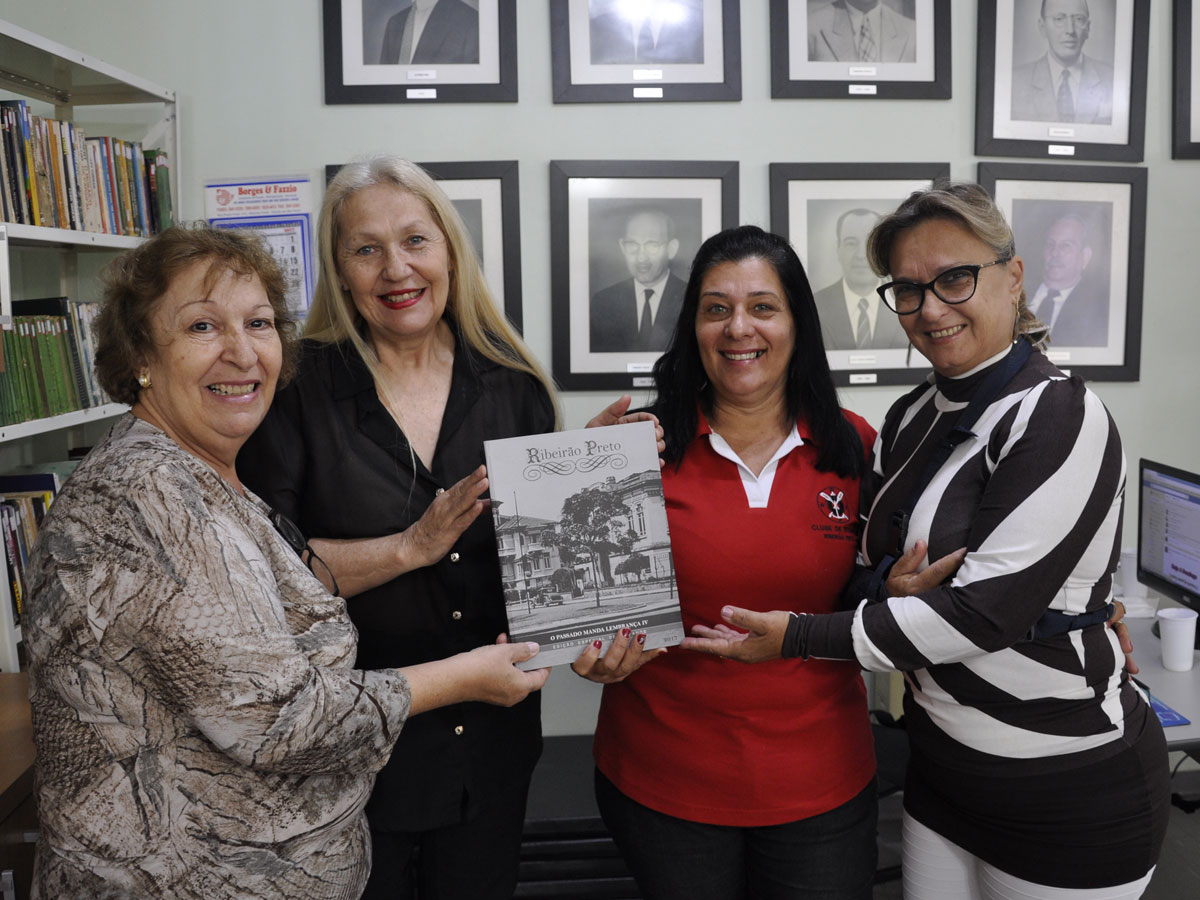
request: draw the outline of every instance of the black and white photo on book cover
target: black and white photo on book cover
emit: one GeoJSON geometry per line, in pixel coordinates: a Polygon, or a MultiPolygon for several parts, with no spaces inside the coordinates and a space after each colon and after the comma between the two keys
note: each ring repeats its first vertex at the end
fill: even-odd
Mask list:
{"type": "Polygon", "coordinates": [[[600,639],[606,646],[622,627],[646,636],[644,649],[678,645],[684,636],[674,572],[654,428],[650,422],[628,424],[490,441],[484,445],[510,633],[512,641],[536,641],[542,651],[522,668],[536,668],[571,663],[587,644],[600,639]]]}

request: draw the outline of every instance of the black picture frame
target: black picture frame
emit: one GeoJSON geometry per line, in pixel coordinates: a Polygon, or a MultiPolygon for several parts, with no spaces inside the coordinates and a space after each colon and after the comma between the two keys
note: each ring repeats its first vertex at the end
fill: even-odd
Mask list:
{"type": "Polygon", "coordinates": [[[739,222],[737,161],[659,161],[554,161],[550,163],[552,369],[557,383],[565,390],[635,390],[653,387],[651,371],[673,329],[692,257],[704,239],[739,222]],[[654,330],[656,337],[648,349],[638,344],[634,268],[657,265],[667,281],[660,292],[654,330]],[[627,258],[621,244],[628,238],[639,238],[634,223],[647,218],[664,229],[657,252],[643,248],[627,258]],[[642,254],[654,252],[658,258],[642,260],[642,254]]]}
{"type": "Polygon", "coordinates": [[[553,99],[554,103],[700,101],[740,101],[741,92],[740,0],[679,0],[687,15],[679,40],[668,44],[660,37],[662,60],[635,61],[634,39],[630,25],[629,51],[622,45],[624,35],[606,25],[606,17],[617,13],[601,6],[598,16],[589,17],[589,0],[550,0],[553,99]]]}
{"type": "Polygon", "coordinates": [[[1054,265],[1060,283],[1077,276],[1052,327],[1048,358],[1062,369],[1094,381],[1137,381],[1140,375],[1147,171],[1139,167],[984,162],[979,164],[979,183],[991,193],[1013,228],[1017,252],[1024,262],[1027,303],[1047,325],[1052,323],[1037,301],[1043,285],[1043,274],[1054,265]],[[1078,303],[1072,318],[1064,319],[1074,299],[1086,299],[1089,315],[1080,317],[1078,303]],[[1079,249],[1061,249],[1069,238],[1079,249]],[[1104,316],[1096,316],[1102,302],[1104,316]]]}
{"type": "MultiPolygon", "coordinates": [[[[409,8],[408,0],[322,0],[325,91],[325,104],[473,102],[516,102],[518,98],[516,16],[517,0],[438,0],[458,5],[446,9],[474,8],[477,14],[478,44],[474,61],[416,62],[406,65],[381,62],[388,46],[396,47],[390,22],[409,8]],[[361,40],[352,40],[355,33],[361,33],[361,40]]],[[[428,52],[452,58],[464,50],[460,35],[472,33],[459,22],[463,15],[447,16],[444,25],[447,41],[428,52]]],[[[420,40],[437,24],[431,14],[420,40]]]]}
{"type": "Polygon", "coordinates": [[[858,50],[847,34],[849,17],[839,0],[811,12],[805,0],[771,0],[771,98],[946,99],[952,97],[951,46],[951,0],[883,0],[884,16],[894,16],[896,35],[903,44],[895,55],[905,57],[912,51],[913,59],[865,63],[858,60],[858,50]],[[910,6],[914,16],[903,15],[910,6]]]}
{"type": "Polygon", "coordinates": [[[878,218],[894,210],[913,190],[925,189],[950,174],[949,162],[916,163],[773,163],[769,164],[771,230],[788,238],[805,266],[822,323],[823,339],[835,384],[846,386],[916,384],[925,378],[932,365],[911,346],[895,315],[874,292],[880,282],[865,263],[865,237],[878,218]],[[870,344],[858,348],[846,299],[848,289],[866,300],[875,309],[870,344]],[[856,277],[865,283],[860,287],[845,287],[856,277]]]}
{"type": "Polygon", "coordinates": [[[1076,85],[1077,96],[1069,102],[1079,115],[1092,120],[1063,122],[1050,81],[1053,77],[1045,35],[1049,33],[1040,18],[1041,0],[1006,0],[1004,7],[1011,15],[998,22],[998,0],[980,0],[979,9],[975,153],[982,156],[1016,156],[1055,160],[1064,159],[1141,162],[1144,152],[1150,0],[1113,0],[1113,20],[1098,19],[1099,4],[1094,4],[1083,41],[1084,75],[1088,86],[1076,85]],[[1086,51],[1094,44],[1096,57],[1086,51]]]}
{"type": "Polygon", "coordinates": [[[1193,0],[1174,0],[1173,13],[1173,108],[1172,157],[1176,159],[1200,159],[1200,98],[1200,67],[1196,66],[1197,49],[1200,45],[1200,21],[1193,0]]]}
{"type": "MultiPolygon", "coordinates": [[[[503,312],[519,332],[523,332],[523,316],[519,197],[519,166],[516,160],[500,161],[418,162],[420,166],[440,183],[463,219],[490,291],[503,312]],[[479,207],[466,206],[477,202],[479,207]]],[[[326,184],[337,174],[341,164],[330,164],[325,166],[326,184]]]]}

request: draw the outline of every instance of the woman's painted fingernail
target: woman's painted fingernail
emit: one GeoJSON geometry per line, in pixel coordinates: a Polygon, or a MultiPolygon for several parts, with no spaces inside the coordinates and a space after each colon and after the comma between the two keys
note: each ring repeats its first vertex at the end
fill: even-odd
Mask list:
{"type": "Polygon", "coordinates": [[[631,636],[631,628],[621,628],[621,636],[627,639],[631,636]]]}
{"type": "Polygon", "coordinates": [[[602,640],[595,640],[592,645],[595,649],[599,650],[602,646],[602,640]]]}
{"type": "Polygon", "coordinates": [[[646,634],[642,633],[637,635],[636,640],[639,645],[644,645],[646,638],[646,634]]]}

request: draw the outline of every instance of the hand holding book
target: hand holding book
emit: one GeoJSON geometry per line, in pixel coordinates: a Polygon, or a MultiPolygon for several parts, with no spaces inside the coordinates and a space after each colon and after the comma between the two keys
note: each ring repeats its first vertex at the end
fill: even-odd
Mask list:
{"type": "Polygon", "coordinates": [[[666,449],[663,429],[656,416],[652,413],[643,411],[631,413],[627,412],[632,401],[631,395],[624,394],[590,420],[585,427],[591,428],[645,421],[651,422],[655,425],[656,447],[657,451],[660,455],[659,468],[663,466],[661,455],[666,449]]]}
{"type": "MultiPolygon", "coordinates": [[[[653,418],[560,433],[485,441],[485,453],[510,633],[517,639],[536,641],[542,649],[534,665],[574,665],[577,672],[598,681],[621,680],[652,656],[650,650],[678,643],[683,637],[653,418]],[[603,652],[616,632],[616,649],[603,652]]],[[[600,415],[621,419],[629,401],[624,397],[600,415]]]]}
{"type": "Polygon", "coordinates": [[[644,631],[634,635],[631,628],[623,628],[617,632],[607,650],[602,654],[603,641],[598,639],[586,646],[570,667],[575,673],[589,680],[604,684],[620,682],[648,662],[667,652],[666,647],[648,651],[643,650],[646,637],[644,631]]]}

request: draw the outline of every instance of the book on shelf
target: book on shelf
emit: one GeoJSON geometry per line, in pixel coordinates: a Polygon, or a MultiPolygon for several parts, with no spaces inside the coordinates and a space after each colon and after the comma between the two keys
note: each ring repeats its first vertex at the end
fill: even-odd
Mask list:
{"type": "Polygon", "coordinates": [[[125,142],[114,138],[111,141],[117,184],[117,196],[122,233],[128,235],[134,235],[136,231],[130,199],[129,170],[125,142]]]}
{"type": "Polygon", "coordinates": [[[14,222],[23,222],[19,211],[13,205],[14,194],[8,162],[9,129],[6,111],[0,109],[0,220],[14,222]]]}
{"type": "Polygon", "coordinates": [[[95,379],[92,323],[97,312],[95,304],[77,303],[65,297],[13,300],[13,328],[3,332],[3,346],[8,365],[0,380],[0,424],[7,425],[101,405],[110,401],[95,379]]]}
{"type": "Polygon", "coordinates": [[[542,647],[538,655],[520,667],[528,669],[571,663],[589,643],[600,639],[603,651],[622,627],[646,636],[644,649],[677,645],[684,637],[674,573],[654,428],[651,423],[638,423],[489,441],[484,445],[510,637],[514,641],[535,641],[542,647]]]}
{"type": "Polygon", "coordinates": [[[81,211],[84,229],[91,232],[104,232],[104,228],[100,208],[96,171],[92,164],[91,148],[87,142],[87,136],[82,130],[72,126],[72,150],[79,175],[81,211]]]}
{"type": "Polygon", "coordinates": [[[98,218],[99,224],[95,230],[105,233],[110,232],[111,224],[105,198],[105,182],[100,176],[101,168],[99,147],[95,139],[84,136],[84,144],[83,151],[87,161],[88,173],[88,188],[93,194],[95,206],[95,214],[98,218]]]}
{"type": "Polygon", "coordinates": [[[100,150],[102,167],[101,176],[105,182],[111,222],[110,233],[117,234],[124,234],[124,229],[117,176],[116,156],[113,141],[110,137],[105,136],[96,139],[100,150]]]}
{"type": "Polygon", "coordinates": [[[8,126],[7,141],[4,147],[12,174],[12,182],[19,196],[14,199],[14,207],[21,210],[21,224],[40,225],[39,197],[34,177],[34,164],[30,114],[28,104],[23,100],[1,100],[0,106],[8,126]]]}
{"type": "Polygon", "coordinates": [[[110,397],[100,384],[95,372],[94,362],[96,354],[95,321],[100,311],[99,303],[79,302],[71,302],[72,320],[76,327],[74,336],[78,345],[87,387],[87,392],[90,399],[89,407],[99,406],[112,402],[110,397]]]}
{"type": "Polygon", "coordinates": [[[53,141],[48,122],[44,117],[32,116],[35,138],[35,172],[40,179],[39,184],[43,191],[43,225],[54,227],[63,227],[65,212],[59,186],[60,174],[53,150],[53,141]]]}
{"type": "Polygon", "coordinates": [[[14,621],[18,624],[24,612],[24,599],[26,595],[24,576],[40,522],[51,501],[44,492],[15,492],[11,494],[0,493],[0,506],[5,512],[5,528],[6,562],[11,562],[9,569],[9,585],[13,606],[14,621]]]}
{"type": "Polygon", "coordinates": [[[0,500],[0,535],[3,541],[13,619],[15,625],[20,625],[24,607],[24,569],[17,536],[19,525],[16,509],[0,500]]]}
{"type": "Polygon", "coordinates": [[[28,558],[35,542],[42,519],[60,490],[62,482],[76,464],[55,462],[42,465],[35,464],[20,467],[19,471],[0,474],[0,526],[15,624],[19,624],[24,611],[25,590],[24,579],[28,558]]]}
{"type": "Polygon", "coordinates": [[[143,150],[140,143],[132,142],[130,146],[132,161],[132,166],[137,194],[136,200],[139,224],[139,235],[148,236],[153,232],[149,213],[148,190],[147,184],[149,175],[146,166],[143,150]]]}
{"type": "Polygon", "coordinates": [[[52,319],[58,363],[63,373],[63,389],[67,396],[68,409],[86,408],[93,405],[87,375],[92,366],[92,361],[79,334],[80,328],[77,309],[78,305],[65,296],[12,301],[13,315],[44,316],[52,319]]]}
{"type": "Polygon", "coordinates": [[[156,173],[154,194],[156,209],[156,218],[160,231],[174,226],[173,203],[171,191],[169,157],[166,151],[162,149],[146,150],[147,157],[152,158],[156,173]]]}
{"type": "Polygon", "coordinates": [[[89,137],[73,123],[33,114],[26,100],[0,100],[0,221],[132,236],[148,236],[173,222],[168,155],[160,148],[143,148],[141,143],[107,136],[89,137]]]}
{"type": "Polygon", "coordinates": [[[79,196],[78,174],[74,162],[71,146],[70,123],[58,121],[53,121],[55,136],[57,140],[56,150],[61,162],[62,186],[66,199],[67,220],[73,230],[83,230],[79,196]]]}

